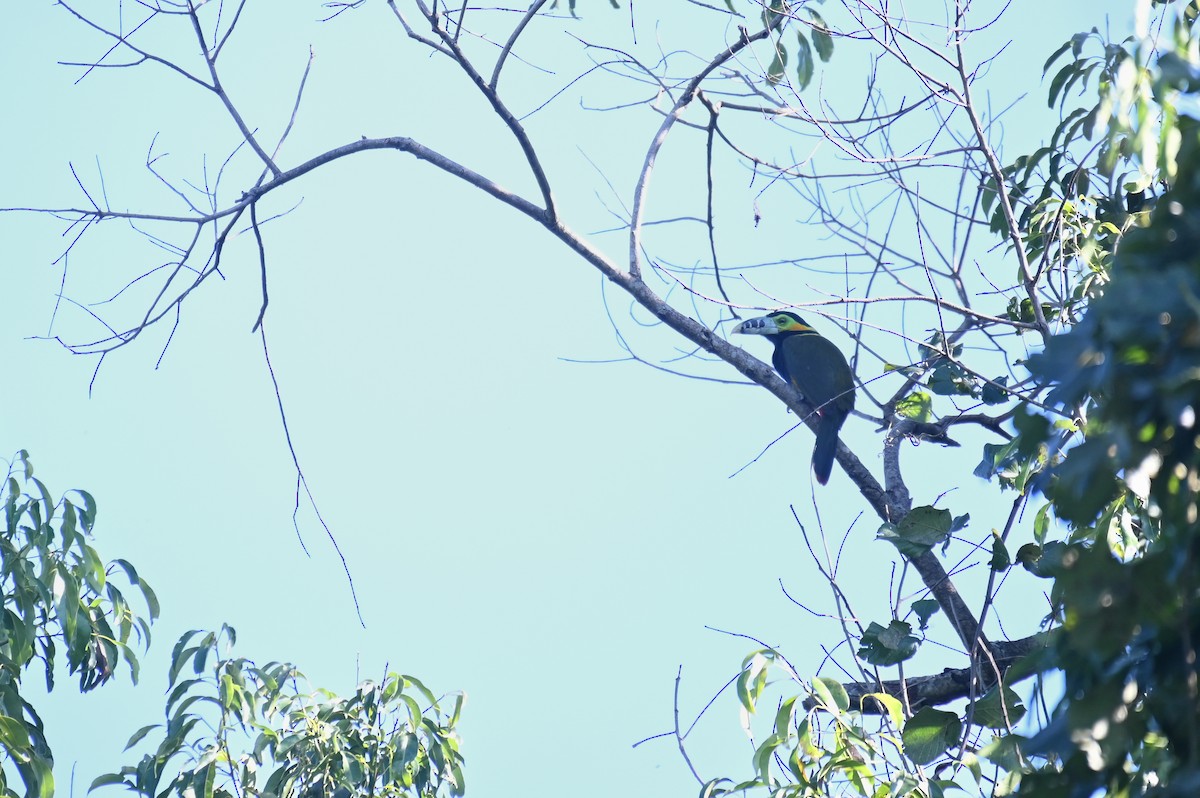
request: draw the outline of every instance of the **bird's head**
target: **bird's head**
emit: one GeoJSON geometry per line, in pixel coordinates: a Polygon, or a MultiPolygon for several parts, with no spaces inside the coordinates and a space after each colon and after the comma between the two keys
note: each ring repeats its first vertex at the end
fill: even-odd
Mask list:
{"type": "Polygon", "coordinates": [[[811,333],[816,331],[795,314],[789,311],[778,311],[762,317],[748,319],[742,322],[733,329],[733,333],[764,335],[778,335],[786,333],[811,333]]]}

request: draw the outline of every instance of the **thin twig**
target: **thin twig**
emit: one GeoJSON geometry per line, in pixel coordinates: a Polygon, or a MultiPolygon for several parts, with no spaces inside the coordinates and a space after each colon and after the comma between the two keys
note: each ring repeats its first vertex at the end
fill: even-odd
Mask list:
{"type": "MultiPolygon", "coordinates": [[[[302,487],[315,514],[341,563],[350,591],[357,618],[362,628],[366,629],[354,583],[347,561],[336,538],[321,513],[307,482],[292,439],[278,380],[271,363],[264,324],[259,329],[264,355],[264,359],[273,388],[287,445],[297,476],[297,498],[299,494],[299,487],[302,487]]],[[[299,538],[299,531],[297,526],[297,535],[299,538]]]]}

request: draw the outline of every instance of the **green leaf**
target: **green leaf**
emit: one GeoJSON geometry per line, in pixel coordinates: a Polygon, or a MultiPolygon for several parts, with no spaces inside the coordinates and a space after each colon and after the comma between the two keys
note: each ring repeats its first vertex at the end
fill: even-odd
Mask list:
{"type": "Polygon", "coordinates": [[[22,778],[28,788],[36,786],[38,798],[54,798],[55,788],[53,773],[50,762],[39,755],[30,761],[27,767],[33,773],[32,778],[22,773],[22,778]]]}
{"type": "Polygon", "coordinates": [[[208,645],[204,645],[198,648],[193,658],[193,672],[198,675],[205,672],[207,663],[207,657],[213,652],[215,644],[211,643],[208,645]]]}
{"type": "Polygon", "coordinates": [[[786,739],[792,722],[798,697],[792,696],[783,702],[776,714],[774,726],[776,736],[786,739]]]}
{"type": "Polygon", "coordinates": [[[56,504],[46,486],[36,478],[32,480],[41,494],[45,509],[45,523],[49,523],[53,520],[55,505],[56,504]]]}
{"type": "MultiPolygon", "coordinates": [[[[216,766],[212,763],[205,764],[202,758],[201,763],[204,768],[197,774],[200,789],[194,793],[199,798],[213,798],[213,788],[215,783],[216,771],[216,766]]],[[[216,754],[219,755],[223,753],[220,749],[216,749],[216,754]]]]}
{"type": "Polygon", "coordinates": [[[981,208],[985,215],[990,213],[992,205],[998,196],[995,180],[990,178],[983,182],[981,189],[981,208]]]}
{"type": "Polygon", "coordinates": [[[9,754],[12,758],[19,761],[26,758],[31,749],[31,743],[28,731],[25,725],[17,719],[0,714],[0,744],[9,754]]]}
{"type": "Polygon", "coordinates": [[[147,582],[141,581],[138,586],[142,593],[147,605],[149,620],[152,622],[160,617],[161,611],[160,604],[156,594],[147,582]]]}
{"type": "Polygon", "coordinates": [[[870,664],[880,666],[891,666],[907,660],[914,656],[920,644],[920,640],[911,634],[912,628],[910,624],[893,618],[886,628],[872,621],[861,637],[858,656],[870,664]]]}
{"type": "Polygon", "coordinates": [[[932,397],[928,392],[918,390],[910,393],[897,402],[896,411],[899,416],[923,423],[927,423],[933,420],[932,397]]]}
{"type": "Polygon", "coordinates": [[[993,536],[992,555],[989,565],[993,571],[1002,572],[1006,570],[1010,567],[1012,560],[1002,538],[997,530],[993,529],[992,532],[993,536]]]}
{"type": "Polygon", "coordinates": [[[115,773],[110,773],[99,776],[93,780],[88,790],[89,793],[100,787],[118,785],[126,785],[125,779],[122,775],[115,773]]]}
{"type": "Polygon", "coordinates": [[[83,498],[83,506],[81,514],[81,520],[84,530],[90,534],[94,525],[97,512],[97,505],[93,496],[87,491],[80,489],[75,489],[72,491],[83,498]]]}
{"type": "Polygon", "coordinates": [[[1006,735],[994,737],[991,742],[978,751],[978,755],[991,761],[1004,770],[1018,770],[1025,766],[1026,760],[1022,750],[1022,745],[1027,742],[1027,738],[1014,734],[1006,734],[1006,735]]]}
{"type": "Polygon", "coordinates": [[[1052,80],[1050,86],[1048,96],[1048,107],[1053,108],[1056,104],[1059,92],[1063,89],[1069,78],[1076,74],[1081,66],[1076,62],[1071,62],[1062,67],[1052,80]]]}
{"type": "Polygon", "coordinates": [[[181,652],[182,656],[174,660],[169,671],[169,686],[174,685],[180,673],[199,649],[198,647],[190,647],[185,649],[181,652]]]}
{"type": "Polygon", "coordinates": [[[1033,531],[1035,540],[1040,544],[1044,543],[1049,530],[1050,518],[1050,513],[1052,509],[1052,505],[1047,502],[1038,511],[1035,517],[1033,531]]]}
{"type": "Polygon", "coordinates": [[[1051,541],[1042,546],[1032,543],[1023,545],[1017,552],[1016,560],[1028,571],[1036,576],[1044,578],[1053,578],[1059,575],[1064,567],[1064,560],[1072,549],[1077,549],[1077,545],[1069,546],[1061,541],[1051,541]]]}
{"type": "Polygon", "coordinates": [[[844,712],[849,710],[850,702],[848,694],[843,686],[837,680],[827,677],[816,677],[812,682],[813,694],[819,704],[828,710],[832,711],[836,710],[844,712]]]}
{"type": "Polygon", "coordinates": [[[451,728],[456,727],[460,719],[461,713],[466,703],[467,695],[465,692],[459,692],[455,698],[455,702],[451,717],[447,725],[451,728]]]}
{"type": "Polygon", "coordinates": [[[882,524],[877,537],[892,543],[902,555],[912,558],[921,555],[947,540],[951,529],[952,519],[950,511],[945,509],[938,509],[928,506],[915,507],[898,525],[882,524]]]}
{"type": "Polygon", "coordinates": [[[931,392],[938,395],[951,396],[974,396],[976,389],[976,379],[956,363],[943,358],[931,371],[927,380],[927,384],[931,392]]]}
{"type": "Polygon", "coordinates": [[[731,794],[732,790],[728,790],[720,786],[725,783],[733,784],[732,780],[722,777],[709,781],[702,785],[702,789],[699,798],[716,798],[731,794]]]}
{"type": "Polygon", "coordinates": [[[776,751],[785,742],[777,735],[773,734],[768,736],[757,749],[752,759],[753,766],[760,781],[765,783],[770,781],[770,765],[774,758],[776,751]]]}
{"type": "Polygon", "coordinates": [[[863,697],[864,708],[867,700],[872,699],[879,703],[885,710],[892,724],[898,729],[903,725],[903,706],[898,698],[885,693],[870,693],[863,697]]]}
{"type": "Polygon", "coordinates": [[[984,383],[982,389],[981,398],[984,403],[990,405],[995,405],[1007,401],[1009,395],[1006,389],[1008,378],[1007,376],[1001,376],[984,383]]]}
{"type": "Polygon", "coordinates": [[[1026,709],[1020,696],[1010,688],[1005,687],[1003,693],[994,685],[985,695],[976,702],[972,719],[975,724],[996,729],[1009,728],[1019,722],[1025,715],[1026,709]]]}
{"type": "MultiPolygon", "coordinates": [[[[175,685],[169,695],[165,707],[165,714],[169,717],[173,715],[172,711],[175,704],[186,695],[195,685],[205,683],[201,678],[184,680],[175,685]]],[[[187,707],[181,705],[180,710],[181,714],[187,707]]]]}
{"type": "Polygon", "coordinates": [[[112,561],[114,565],[120,567],[125,573],[129,581],[133,585],[141,585],[141,580],[134,566],[126,560],[118,558],[112,561]]]}
{"type": "Polygon", "coordinates": [[[63,627],[63,633],[70,649],[86,649],[91,629],[86,630],[86,635],[77,636],[80,598],[79,586],[73,574],[60,568],[54,577],[54,592],[58,600],[56,609],[59,621],[63,627]]]}
{"type": "Polygon", "coordinates": [[[767,77],[768,82],[774,85],[780,83],[783,79],[786,73],[786,68],[788,60],[788,54],[782,42],[774,42],[775,54],[768,68],[767,77]]]}
{"type": "Polygon", "coordinates": [[[436,708],[438,703],[433,693],[425,686],[421,680],[414,676],[406,674],[401,677],[404,680],[405,686],[411,686],[417,689],[421,694],[432,706],[436,708]]]}
{"type": "Polygon", "coordinates": [[[814,73],[815,66],[811,48],[807,39],[800,30],[797,30],[797,44],[796,63],[797,89],[802,90],[811,83],[814,73]]]}
{"type": "Polygon", "coordinates": [[[812,32],[813,44],[821,61],[827,63],[832,57],[834,45],[829,27],[823,18],[814,10],[810,7],[806,7],[805,11],[813,23],[812,32]]]}
{"type": "Polygon", "coordinates": [[[766,685],[768,659],[760,653],[756,653],[748,657],[737,680],[736,688],[739,700],[746,711],[752,714],[756,712],[756,704],[766,685]]]}
{"type": "Polygon", "coordinates": [[[770,5],[764,8],[761,17],[765,27],[770,28],[774,28],[786,20],[786,4],[784,0],[771,0],[770,5]]]}
{"type": "Polygon", "coordinates": [[[1052,64],[1071,47],[1072,43],[1069,39],[1067,42],[1065,42],[1050,55],[1043,67],[1043,77],[1052,64]]]}
{"type": "Polygon", "coordinates": [[[151,724],[143,727],[134,733],[129,739],[124,749],[127,751],[143,739],[151,731],[160,727],[160,724],[151,724]]]}
{"type": "Polygon", "coordinates": [[[27,481],[33,477],[34,470],[27,450],[22,449],[17,452],[15,458],[15,462],[19,462],[22,467],[24,477],[27,481]]]}
{"type": "Polygon", "coordinates": [[[940,608],[940,604],[934,599],[922,599],[913,602],[911,606],[912,611],[916,614],[919,620],[921,631],[927,630],[929,620],[940,608]]]}
{"type": "Polygon", "coordinates": [[[993,476],[999,475],[1002,481],[1014,479],[1016,472],[1017,457],[1020,443],[1020,438],[1004,444],[983,444],[983,456],[973,472],[974,476],[990,481],[993,476]]]}
{"type": "Polygon", "coordinates": [[[140,677],[140,664],[136,656],[130,648],[122,645],[123,656],[130,670],[130,676],[132,684],[137,685],[140,677]]]}
{"type": "Polygon", "coordinates": [[[957,714],[928,707],[923,707],[906,724],[902,734],[905,753],[917,765],[925,765],[944,755],[948,749],[959,742],[962,731],[962,723],[957,714]]]}
{"type": "Polygon", "coordinates": [[[199,634],[203,631],[194,629],[183,634],[177,641],[172,651],[171,658],[171,667],[169,673],[169,685],[173,684],[182,668],[194,653],[196,649],[187,647],[192,638],[199,634]]]}

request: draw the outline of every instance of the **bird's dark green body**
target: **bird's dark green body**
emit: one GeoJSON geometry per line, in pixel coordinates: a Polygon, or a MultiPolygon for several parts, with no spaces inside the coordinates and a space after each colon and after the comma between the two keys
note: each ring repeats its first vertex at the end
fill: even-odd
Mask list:
{"type": "Polygon", "coordinates": [[[747,320],[735,328],[734,332],[769,335],[775,347],[772,362],[781,377],[798,391],[819,415],[812,464],[819,484],[827,484],[837,448],[839,430],[854,407],[854,383],[852,371],[844,355],[834,344],[820,335],[795,314],[788,312],[779,312],[757,319],[747,320]]]}

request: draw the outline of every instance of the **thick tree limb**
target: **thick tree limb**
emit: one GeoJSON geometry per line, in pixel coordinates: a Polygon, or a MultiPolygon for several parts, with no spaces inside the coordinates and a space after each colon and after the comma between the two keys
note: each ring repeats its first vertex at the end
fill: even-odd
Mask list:
{"type": "MultiPolygon", "coordinates": [[[[971,696],[973,690],[976,697],[997,683],[996,670],[1004,677],[1015,663],[1044,646],[1044,637],[1039,634],[1014,641],[1007,641],[992,644],[997,668],[986,667],[979,669],[974,689],[972,685],[974,670],[970,668],[948,668],[939,673],[926,676],[910,677],[904,680],[882,680],[878,682],[843,683],[853,707],[868,715],[886,714],[886,709],[877,701],[867,698],[871,693],[884,693],[901,701],[914,712],[924,707],[942,705],[971,696]]],[[[1012,683],[1034,676],[1036,672],[1022,673],[1012,683]]],[[[815,699],[809,698],[804,703],[806,710],[816,707],[815,699]]],[[[1006,685],[1011,683],[1005,678],[1006,685]]]]}

